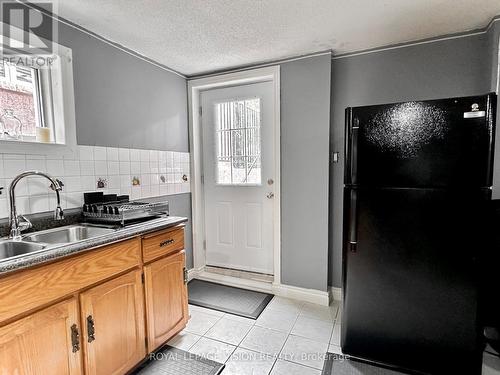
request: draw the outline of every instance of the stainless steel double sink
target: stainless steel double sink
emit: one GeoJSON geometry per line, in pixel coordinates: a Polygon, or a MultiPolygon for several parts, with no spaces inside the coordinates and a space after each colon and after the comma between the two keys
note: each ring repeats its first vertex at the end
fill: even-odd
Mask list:
{"type": "Polygon", "coordinates": [[[102,227],[84,224],[77,224],[28,234],[24,235],[20,241],[8,240],[0,241],[0,261],[7,259],[18,257],[28,254],[67,244],[70,244],[112,233],[117,230],[114,228],[102,227]]]}

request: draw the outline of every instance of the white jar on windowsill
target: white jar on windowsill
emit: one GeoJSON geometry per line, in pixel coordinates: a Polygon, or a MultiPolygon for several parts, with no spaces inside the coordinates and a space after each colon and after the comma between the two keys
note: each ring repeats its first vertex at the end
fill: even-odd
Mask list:
{"type": "Polygon", "coordinates": [[[36,141],[42,143],[51,143],[51,130],[50,128],[42,127],[36,127],[36,141]]]}

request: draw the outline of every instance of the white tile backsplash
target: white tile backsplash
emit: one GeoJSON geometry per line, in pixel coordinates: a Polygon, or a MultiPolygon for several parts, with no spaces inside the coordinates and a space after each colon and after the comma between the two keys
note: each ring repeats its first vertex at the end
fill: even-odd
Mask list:
{"type": "Polygon", "coordinates": [[[132,161],[130,164],[130,173],[133,174],[140,174],[141,172],[141,163],[138,161],[132,161]]]}
{"type": "Polygon", "coordinates": [[[3,198],[0,198],[0,217],[7,217],[8,215],[8,206],[7,199],[3,198]]]}
{"type": "Polygon", "coordinates": [[[99,161],[103,161],[107,160],[107,154],[106,149],[105,147],[101,147],[98,146],[94,147],[94,160],[99,161]]]}
{"type": "Polygon", "coordinates": [[[159,155],[159,151],[155,150],[151,150],[150,153],[150,161],[153,162],[157,162],[159,158],[158,153],[159,155]]]}
{"type": "Polygon", "coordinates": [[[128,161],[120,161],[119,166],[119,174],[122,175],[126,175],[130,174],[130,162],[128,161]]]}
{"type": "Polygon", "coordinates": [[[130,149],[130,161],[135,162],[140,162],[140,150],[136,149],[130,149]]]}
{"type": "Polygon", "coordinates": [[[27,170],[31,170],[46,171],[46,164],[45,160],[37,159],[27,159],[26,162],[26,168],[27,170]]]}
{"type": "Polygon", "coordinates": [[[64,160],[64,176],[80,176],[80,161],[78,160],[64,160]]]}
{"type": "Polygon", "coordinates": [[[15,160],[17,159],[5,159],[5,157],[3,161],[4,165],[4,178],[12,178],[24,171],[26,170],[26,160],[24,159],[24,155],[21,155],[22,158],[15,160]]]}
{"type": "Polygon", "coordinates": [[[114,176],[109,176],[108,181],[108,189],[120,189],[121,185],[121,180],[120,175],[112,175],[114,176]]]}
{"type": "Polygon", "coordinates": [[[80,174],[83,176],[92,176],[95,174],[95,170],[94,166],[95,164],[93,160],[81,160],[80,163],[80,174]]]}
{"type": "Polygon", "coordinates": [[[131,150],[127,149],[120,148],[119,151],[119,158],[120,162],[125,161],[127,162],[130,161],[130,151],[131,150]]]}
{"type": "Polygon", "coordinates": [[[140,169],[141,173],[151,173],[150,167],[150,163],[148,162],[141,162],[140,165],[140,169]]]}
{"type": "Polygon", "coordinates": [[[89,161],[94,160],[94,148],[91,146],[79,146],[80,152],[80,158],[78,158],[82,161],[84,160],[89,161]]]}
{"type": "Polygon", "coordinates": [[[107,160],[110,161],[118,161],[119,159],[119,155],[118,148],[107,147],[107,160]]]}
{"type": "MultiPolygon", "coordinates": [[[[130,195],[131,199],[137,199],[165,195],[190,192],[190,180],[189,153],[166,151],[89,146],[78,146],[78,150],[73,157],[65,158],[55,155],[46,155],[0,154],[0,186],[5,187],[0,197],[0,218],[8,216],[8,203],[7,190],[13,178],[20,173],[29,170],[38,170],[49,174],[62,180],[64,184],[63,192],[61,193],[63,208],[73,208],[81,206],[83,202],[83,193],[87,191],[103,191],[107,193],[125,194],[130,195]],[[106,179],[107,185],[105,189],[97,189],[97,182],[98,178],[106,179]],[[133,186],[132,181],[136,176],[140,181],[140,185],[133,186]],[[188,182],[183,182],[182,177],[185,173],[188,177],[188,182]]],[[[16,195],[19,214],[26,214],[47,211],[55,208],[55,195],[49,188],[49,182],[42,178],[34,177],[21,180],[16,187],[16,195]]]]}
{"type": "Polygon", "coordinates": [[[143,162],[149,162],[150,160],[150,152],[147,150],[140,150],[140,161],[143,162]]]}
{"type": "Polygon", "coordinates": [[[108,171],[108,175],[119,175],[119,162],[117,161],[108,161],[107,166],[108,171]]]}
{"type": "Polygon", "coordinates": [[[41,212],[48,211],[49,209],[49,205],[48,194],[44,194],[42,195],[30,195],[29,199],[30,205],[30,211],[33,212],[41,212]]]}
{"type": "Polygon", "coordinates": [[[63,175],[64,173],[64,165],[63,160],[47,160],[46,163],[47,167],[46,169],[47,173],[54,176],[59,175],[63,175]]]}
{"type": "Polygon", "coordinates": [[[141,185],[144,186],[149,186],[151,182],[151,175],[149,174],[141,174],[140,178],[141,180],[141,185]]]}
{"type": "Polygon", "coordinates": [[[95,161],[94,165],[95,169],[95,175],[100,176],[104,176],[108,174],[107,160],[102,160],[100,161],[95,161]]]}

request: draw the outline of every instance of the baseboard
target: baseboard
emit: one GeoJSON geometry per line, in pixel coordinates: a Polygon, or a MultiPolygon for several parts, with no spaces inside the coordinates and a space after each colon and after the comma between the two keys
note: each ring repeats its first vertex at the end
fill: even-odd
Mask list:
{"type": "Polygon", "coordinates": [[[321,291],[280,284],[273,284],[260,281],[246,279],[214,273],[207,272],[203,269],[197,270],[192,269],[188,271],[188,279],[190,280],[194,278],[201,280],[210,281],[230,286],[272,294],[279,296],[318,304],[328,306],[330,301],[330,293],[326,291],[321,291]]]}
{"type": "Polygon", "coordinates": [[[276,295],[284,297],[317,304],[321,305],[328,306],[330,302],[329,292],[303,288],[287,285],[280,284],[282,285],[274,285],[273,289],[276,295]]]}
{"type": "Polygon", "coordinates": [[[330,287],[330,292],[333,299],[333,300],[338,301],[342,301],[342,289],[340,288],[334,287],[330,287]]]}

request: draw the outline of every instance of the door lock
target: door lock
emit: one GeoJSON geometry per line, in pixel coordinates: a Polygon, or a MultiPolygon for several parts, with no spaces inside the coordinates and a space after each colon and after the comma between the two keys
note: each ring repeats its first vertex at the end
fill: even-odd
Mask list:
{"type": "Polygon", "coordinates": [[[270,199],[274,198],[274,193],[273,192],[269,192],[266,196],[269,200],[270,199]]]}
{"type": "Polygon", "coordinates": [[[267,181],[268,185],[273,185],[274,184],[274,180],[271,178],[270,177],[267,181]]]}

